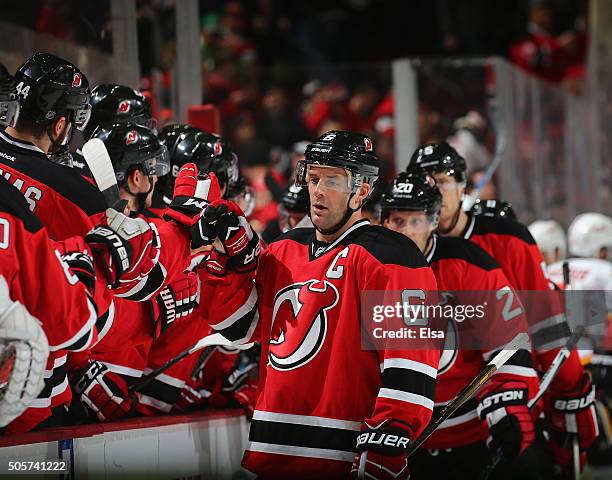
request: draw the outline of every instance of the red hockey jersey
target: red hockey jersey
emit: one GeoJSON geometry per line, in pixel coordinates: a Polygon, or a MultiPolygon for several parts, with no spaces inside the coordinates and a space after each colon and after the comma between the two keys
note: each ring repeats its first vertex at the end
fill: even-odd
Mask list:
{"type": "MultiPolygon", "coordinates": [[[[517,292],[537,291],[550,292],[553,284],[547,279],[545,263],[535,241],[525,226],[518,222],[500,218],[481,215],[469,215],[469,221],[462,236],[480,246],[496,260],[517,292]]],[[[546,296],[546,300],[536,305],[532,303],[534,299],[533,294],[522,298],[526,308],[538,370],[546,372],[560,348],[564,346],[570,332],[569,326],[565,318],[563,304],[554,295],[546,296]]],[[[559,390],[572,389],[581,378],[582,368],[577,352],[573,350],[552,382],[559,390]]]]}
{"type": "Polygon", "coordinates": [[[80,351],[88,348],[96,338],[95,324],[97,316],[95,307],[88,297],[84,286],[69,271],[39,220],[31,213],[25,200],[6,180],[0,177],[0,273],[8,282],[12,299],[25,305],[31,314],[41,321],[50,346],[50,354],[45,375],[45,387],[29,409],[7,427],[7,432],[17,433],[29,430],[49,416],[53,406],[69,402],[71,398],[66,369],[66,351],[80,351]]]}
{"type": "MultiPolygon", "coordinates": [[[[494,303],[483,318],[473,317],[463,321],[470,322],[469,329],[481,332],[483,339],[489,338],[486,350],[477,350],[472,346],[461,342],[462,324],[454,323],[455,335],[447,335],[447,346],[454,347],[443,352],[438,371],[434,411],[440,410],[454,398],[485,366],[488,360],[515,335],[521,331],[527,331],[527,323],[516,293],[496,261],[481,248],[463,238],[439,237],[434,236],[434,243],[427,257],[433,269],[439,289],[453,294],[459,303],[472,304],[476,301],[494,303]],[[504,292],[499,298],[488,292],[504,292]],[[460,298],[460,291],[466,291],[466,298],[460,298]],[[478,298],[482,291],[482,299],[478,298]]],[[[489,432],[485,422],[480,421],[476,409],[478,399],[472,398],[459,408],[448,420],[444,421],[424,445],[425,448],[440,449],[459,447],[487,439],[489,432]]],[[[520,350],[490,378],[490,382],[502,383],[509,380],[525,382],[530,398],[538,391],[538,377],[532,365],[530,350],[520,350]]]]}
{"type": "Polygon", "coordinates": [[[362,220],[355,223],[335,241],[329,245],[317,243],[314,229],[295,229],[271,243],[261,256],[255,282],[247,275],[229,275],[225,277],[208,277],[201,287],[215,301],[203,302],[203,316],[213,322],[212,326],[230,340],[242,342],[260,340],[262,347],[259,380],[259,393],[243,464],[245,468],[264,478],[343,478],[347,476],[354,456],[357,435],[364,420],[376,421],[390,417],[401,419],[412,426],[411,438],[416,438],[429,421],[434,403],[435,382],[439,355],[437,350],[393,350],[379,351],[362,349],[361,294],[366,291],[399,291],[406,289],[437,290],[435,279],[424,257],[415,245],[405,237],[362,220]]]}

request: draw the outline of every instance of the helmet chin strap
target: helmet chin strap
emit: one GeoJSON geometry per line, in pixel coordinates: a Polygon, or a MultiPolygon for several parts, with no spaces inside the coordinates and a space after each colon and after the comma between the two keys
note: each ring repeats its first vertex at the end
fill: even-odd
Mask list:
{"type": "Polygon", "coordinates": [[[137,205],[136,213],[141,213],[145,210],[146,206],[146,201],[149,194],[153,190],[153,185],[152,176],[148,176],[149,182],[149,189],[145,192],[137,192],[135,193],[131,191],[129,187],[128,182],[126,182],[124,187],[127,193],[135,197],[137,205]]]}
{"type": "Polygon", "coordinates": [[[453,216],[450,226],[446,228],[442,228],[440,225],[438,228],[439,232],[443,235],[446,235],[453,231],[453,230],[456,226],[458,222],[461,211],[461,203],[453,216]]]}
{"type": "Polygon", "coordinates": [[[69,146],[73,133],[72,127],[70,129],[70,124],[61,141],[58,139],[54,139],[53,132],[53,123],[47,126],[47,134],[52,146],[48,154],[48,158],[55,163],[71,167],[73,166],[73,158],[69,150],[69,146]]]}

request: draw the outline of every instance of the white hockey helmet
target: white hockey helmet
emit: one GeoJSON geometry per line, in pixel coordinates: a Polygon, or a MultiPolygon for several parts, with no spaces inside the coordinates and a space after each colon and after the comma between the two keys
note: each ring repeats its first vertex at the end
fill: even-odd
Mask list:
{"type": "Polygon", "coordinates": [[[572,222],[568,230],[568,239],[570,254],[582,257],[597,257],[599,252],[602,247],[607,247],[612,254],[612,219],[604,215],[597,213],[585,213],[577,216],[572,222]]]}
{"type": "Polygon", "coordinates": [[[529,231],[534,238],[541,252],[546,253],[554,254],[557,248],[561,259],[566,258],[566,237],[563,229],[555,220],[537,220],[528,226],[529,231]]]}

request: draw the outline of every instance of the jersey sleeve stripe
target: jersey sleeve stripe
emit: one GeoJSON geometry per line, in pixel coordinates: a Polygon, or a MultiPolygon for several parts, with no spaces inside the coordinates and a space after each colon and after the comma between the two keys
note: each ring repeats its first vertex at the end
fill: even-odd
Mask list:
{"type": "Polygon", "coordinates": [[[259,410],[255,410],[253,417],[254,420],[260,420],[274,422],[298,424],[308,426],[312,426],[332,428],[359,431],[361,426],[361,422],[336,419],[326,417],[302,415],[279,413],[265,411],[259,410]]]}
{"type": "Polygon", "coordinates": [[[144,280],[137,283],[130,291],[123,293],[119,293],[115,296],[133,301],[147,301],[156,294],[162,288],[168,273],[161,263],[157,263],[144,280]]]}
{"type": "Polygon", "coordinates": [[[544,351],[563,346],[571,334],[571,332],[568,324],[564,322],[538,331],[538,332],[532,335],[534,346],[537,352],[544,351]]]}
{"type": "Polygon", "coordinates": [[[500,374],[509,374],[524,377],[538,377],[537,372],[531,367],[526,367],[511,365],[506,364],[500,367],[493,375],[494,376],[500,374]]]}
{"type": "Polygon", "coordinates": [[[169,404],[163,401],[153,397],[144,394],[140,394],[138,402],[144,405],[151,407],[164,413],[169,413],[172,408],[172,404],[169,404]]]}
{"type": "Polygon", "coordinates": [[[430,410],[433,410],[434,405],[434,401],[430,398],[420,395],[413,393],[395,389],[387,388],[382,387],[380,390],[378,396],[380,398],[385,398],[389,399],[396,400],[421,406],[430,410]]]}
{"type": "Polygon", "coordinates": [[[141,370],[136,369],[106,362],[100,362],[108,368],[111,372],[119,374],[124,376],[131,377],[134,379],[137,379],[141,377],[143,373],[141,370]]]}
{"type": "Polygon", "coordinates": [[[114,301],[111,301],[108,310],[104,314],[100,316],[96,322],[96,327],[98,331],[98,341],[105,337],[108,332],[113,324],[115,313],[115,308],[114,301]]]}
{"type": "Polygon", "coordinates": [[[542,320],[535,323],[530,324],[530,333],[533,335],[542,330],[561,324],[566,324],[565,314],[558,314],[551,317],[542,320]]]}
{"type": "Polygon", "coordinates": [[[93,338],[93,329],[95,326],[97,319],[97,312],[94,306],[87,297],[86,302],[88,309],[89,317],[85,323],[77,333],[71,338],[59,344],[49,346],[50,351],[55,351],[63,349],[74,351],[81,351],[87,349],[90,345],[93,338]]]}
{"type": "Polygon", "coordinates": [[[288,445],[271,444],[253,441],[249,441],[247,448],[248,451],[264,453],[269,453],[283,455],[296,456],[310,458],[316,458],[330,460],[335,460],[347,462],[352,462],[355,455],[353,452],[347,452],[335,450],[304,447],[299,447],[288,445]]]}
{"type": "Polygon", "coordinates": [[[256,306],[243,317],[227,328],[220,330],[215,329],[223,336],[235,344],[247,343],[254,331],[259,320],[259,313],[256,306]]]}
{"type": "Polygon", "coordinates": [[[415,394],[422,397],[433,400],[435,397],[436,380],[430,376],[417,371],[398,368],[388,368],[383,371],[382,376],[382,387],[389,390],[400,391],[410,394],[415,394]]]}
{"type": "Polygon", "coordinates": [[[320,451],[343,451],[351,454],[351,460],[354,453],[358,431],[351,430],[283,422],[259,420],[254,418],[252,422],[249,437],[250,441],[268,445],[287,446],[310,449],[316,449],[320,451]]]}
{"type": "Polygon", "coordinates": [[[222,330],[227,328],[239,321],[243,318],[255,308],[257,303],[257,290],[254,284],[249,295],[249,296],[243,305],[228,317],[220,322],[211,326],[216,330],[222,330]]]}
{"type": "Polygon", "coordinates": [[[429,376],[434,379],[438,378],[437,377],[437,369],[429,365],[419,362],[412,360],[401,358],[386,358],[381,365],[381,371],[391,368],[397,368],[411,370],[419,372],[429,376]]]}

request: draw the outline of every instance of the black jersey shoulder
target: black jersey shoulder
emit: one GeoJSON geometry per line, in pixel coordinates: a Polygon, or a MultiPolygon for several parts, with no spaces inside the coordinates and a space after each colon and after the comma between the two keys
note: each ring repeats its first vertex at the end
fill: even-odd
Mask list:
{"type": "Polygon", "coordinates": [[[7,213],[21,220],[28,231],[34,233],[41,229],[43,226],[39,219],[30,211],[28,204],[24,196],[4,178],[0,175],[0,211],[7,213]]]}
{"type": "Polygon", "coordinates": [[[384,264],[393,264],[411,268],[429,267],[428,263],[420,250],[414,242],[404,235],[379,226],[369,225],[357,229],[345,238],[341,243],[345,245],[354,244],[360,245],[379,261],[384,264]]]}
{"type": "Polygon", "coordinates": [[[270,241],[268,245],[272,245],[285,240],[290,240],[294,241],[303,245],[309,245],[315,238],[315,229],[311,227],[307,228],[296,228],[283,233],[270,241]]]}
{"type": "Polygon", "coordinates": [[[475,222],[472,234],[483,235],[491,233],[496,234],[513,236],[530,245],[535,245],[536,243],[526,226],[519,222],[511,220],[481,215],[473,216],[475,222]]]}
{"type": "Polygon", "coordinates": [[[493,270],[499,267],[498,263],[482,248],[466,239],[455,237],[438,237],[434,254],[432,261],[448,259],[460,259],[487,271],[493,270]]]}
{"type": "Polygon", "coordinates": [[[103,211],[107,208],[105,200],[100,191],[92,184],[80,175],[80,171],[66,166],[56,164],[48,160],[45,154],[39,151],[30,150],[19,145],[17,141],[8,136],[5,131],[0,136],[0,167],[4,165],[21,173],[30,178],[48,186],[59,194],[78,206],[89,216],[103,211]]]}

